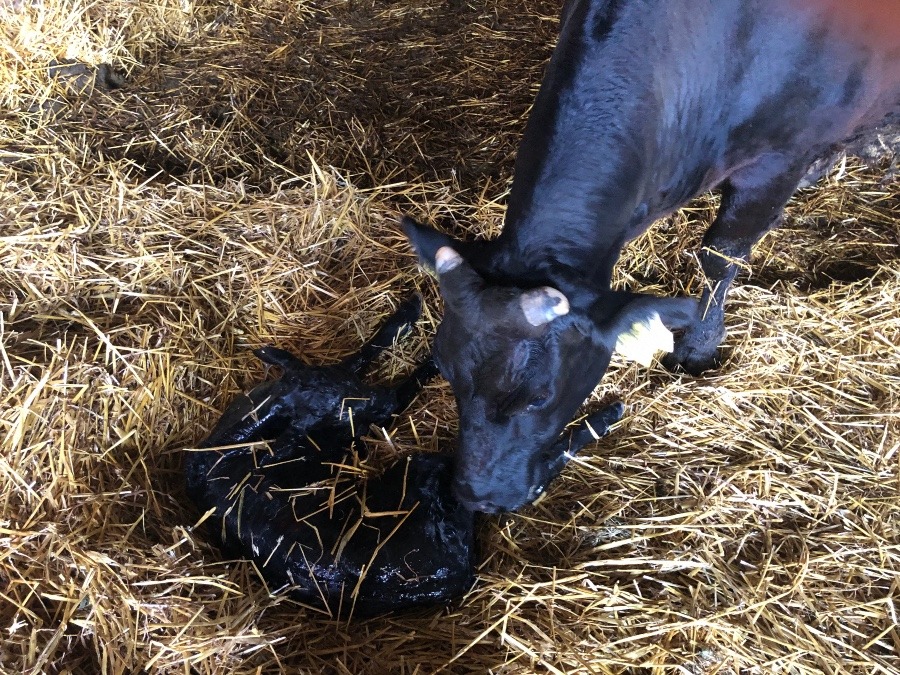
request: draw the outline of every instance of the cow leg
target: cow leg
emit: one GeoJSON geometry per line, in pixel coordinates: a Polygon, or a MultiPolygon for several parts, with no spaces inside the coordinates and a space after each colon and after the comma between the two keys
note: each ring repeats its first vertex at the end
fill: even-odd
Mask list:
{"type": "Polygon", "coordinates": [[[740,267],[748,261],[752,247],[763,234],[779,222],[784,208],[805,172],[805,164],[785,171],[783,162],[765,158],[732,175],[722,188],[721,204],[715,220],[704,237],[700,259],[706,282],[700,303],[700,318],[675,341],[675,350],[662,361],[669,370],[682,370],[694,376],[720,365],[719,346],[725,338],[724,315],[724,303],[728,290],[740,267]]]}

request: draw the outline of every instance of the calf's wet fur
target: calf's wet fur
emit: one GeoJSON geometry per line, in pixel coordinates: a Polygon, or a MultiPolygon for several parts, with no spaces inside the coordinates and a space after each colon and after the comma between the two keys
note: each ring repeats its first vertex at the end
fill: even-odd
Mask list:
{"type": "MultiPolygon", "coordinates": [[[[420,313],[419,297],[405,301],[361,351],[335,366],[308,366],[286,351],[266,346],[255,353],[265,362],[283,370],[280,378],[262,384],[233,401],[199,450],[187,452],[185,467],[188,494],[202,512],[210,513],[207,529],[226,555],[251,559],[272,590],[286,588],[300,602],[336,615],[365,617],[419,605],[442,604],[462,595],[473,585],[476,560],[474,513],[460,504],[452,488],[452,457],[443,454],[415,453],[393,465],[377,477],[362,478],[352,469],[354,443],[372,425],[389,426],[393,415],[403,410],[437,370],[430,358],[396,386],[367,385],[359,377],[373,359],[409,329],[420,313]]],[[[563,435],[545,457],[546,468],[532,492],[536,498],[579,448],[605,432],[622,416],[622,404],[614,404],[589,416],[571,432],[563,435]]]]}

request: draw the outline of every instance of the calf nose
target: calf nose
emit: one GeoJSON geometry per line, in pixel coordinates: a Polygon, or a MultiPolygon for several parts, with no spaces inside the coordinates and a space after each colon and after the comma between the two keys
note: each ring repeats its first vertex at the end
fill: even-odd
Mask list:
{"type": "Polygon", "coordinates": [[[492,501],[476,494],[470,484],[464,481],[454,480],[452,488],[455,497],[467,510],[488,513],[497,513],[504,510],[492,501]]]}

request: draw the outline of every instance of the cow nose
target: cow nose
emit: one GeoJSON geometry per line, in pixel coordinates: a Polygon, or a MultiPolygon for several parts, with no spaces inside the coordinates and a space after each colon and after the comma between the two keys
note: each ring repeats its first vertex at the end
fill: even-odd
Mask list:
{"type": "Polygon", "coordinates": [[[469,483],[462,481],[454,480],[452,488],[455,497],[467,510],[493,514],[505,510],[489,499],[485,499],[476,494],[469,483]]]}

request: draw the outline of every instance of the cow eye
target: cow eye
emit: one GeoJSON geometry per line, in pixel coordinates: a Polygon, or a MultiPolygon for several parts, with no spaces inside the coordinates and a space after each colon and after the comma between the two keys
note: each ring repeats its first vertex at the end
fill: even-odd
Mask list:
{"type": "Polygon", "coordinates": [[[495,409],[495,416],[504,420],[521,413],[535,410],[543,406],[546,402],[548,397],[543,393],[538,396],[528,398],[529,393],[522,388],[520,388],[504,395],[497,401],[495,409]]]}
{"type": "Polygon", "coordinates": [[[549,392],[543,391],[532,398],[528,403],[526,407],[527,411],[537,410],[543,407],[547,402],[549,398],[549,392]]]}

